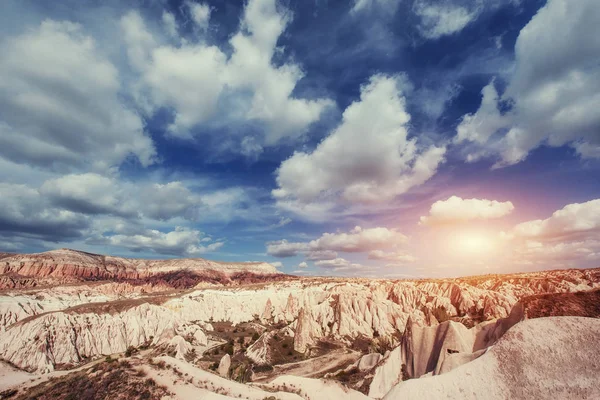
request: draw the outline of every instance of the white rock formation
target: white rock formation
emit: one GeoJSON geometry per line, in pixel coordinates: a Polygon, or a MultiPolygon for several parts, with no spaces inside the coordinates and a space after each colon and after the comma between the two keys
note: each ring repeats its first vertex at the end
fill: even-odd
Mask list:
{"type": "Polygon", "coordinates": [[[420,326],[416,324],[408,324],[402,338],[401,345],[394,349],[380,364],[377,368],[369,389],[369,396],[375,398],[381,398],[395,385],[402,381],[404,373],[411,378],[418,378],[427,374],[436,375],[448,371],[474,359],[483,354],[484,350],[506,331],[509,326],[491,321],[481,323],[470,329],[459,323],[452,321],[447,321],[433,326],[420,326]]]}
{"type": "MultiPolygon", "coordinates": [[[[166,344],[176,335],[197,337],[195,345],[205,345],[204,337],[197,330],[207,328],[209,321],[227,321],[236,324],[264,319],[276,324],[288,324],[294,331],[294,349],[304,353],[325,336],[349,345],[352,339],[361,336],[371,338],[377,335],[393,342],[399,331],[403,332],[409,318],[417,324],[426,325],[433,322],[429,310],[441,305],[448,307],[448,313],[486,313],[494,318],[505,317],[518,297],[547,291],[566,292],[584,287],[595,287],[599,278],[596,270],[568,270],[515,275],[429,281],[396,281],[357,279],[309,278],[221,290],[209,288],[178,295],[155,297],[131,290],[131,286],[115,284],[95,285],[76,285],[32,291],[9,291],[0,296],[0,357],[26,370],[50,371],[58,364],[77,364],[87,357],[123,352],[129,346],[140,346],[152,337],[155,343],[162,339],[166,344]]],[[[267,360],[268,349],[259,350],[258,344],[254,350],[256,360],[267,360]]],[[[417,360],[412,371],[421,371],[423,363],[417,360]]],[[[428,333],[415,337],[415,343],[422,342],[428,333]]],[[[393,370],[399,372],[401,365],[393,362],[393,370]]],[[[382,387],[391,387],[386,377],[382,387]]],[[[385,364],[393,361],[390,353],[385,364]]],[[[474,345],[472,352],[480,348],[474,345]]],[[[383,376],[393,376],[387,372],[383,376]]]]}
{"type": "Polygon", "coordinates": [[[276,331],[272,331],[263,333],[254,343],[247,348],[245,355],[256,364],[261,366],[263,365],[267,365],[271,363],[271,349],[269,343],[274,335],[276,331]]]}
{"type": "Polygon", "coordinates": [[[176,335],[169,341],[168,348],[174,351],[175,355],[174,357],[181,360],[185,360],[185,356],[193,349],[193,346],[188,342],[180,335],[176,335]]]}
{"type": "Polygon", "coordinates": [[[384,400],[425,399],[516,399],[538,399],[542,400],[600,398],[600,385],[598,385],[598,375],[600,363],[600,320],[591,318],[571,317],[550,317],[523,321],[513,327],[492,347],[477,359],[451,371],[437,376],[409,380],[399,384],[384,396],[384,400]]]}
{"type": "Polygon", "coordinates": [[[225,354],[221,359],[219,363],[219,365],[217,371],[219,375],[226,378],[229,377],[229,372],[231,365],[231,358],[229,354],[225,354]]]}
{"type": "Polygon", "coordinates": [[[360,360],[358,364],[358,367],[359,371],[366,371],[370,370],[376,366],[378,364],[382,357],[382,355],[378,353],[372,353],[370,354],[364,355],[360,360]]]}

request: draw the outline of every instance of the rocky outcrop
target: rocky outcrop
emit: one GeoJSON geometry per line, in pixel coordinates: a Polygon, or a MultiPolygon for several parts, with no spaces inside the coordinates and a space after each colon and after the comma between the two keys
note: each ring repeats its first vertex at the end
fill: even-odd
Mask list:
{"type": "Polygon", "coordinates": [[[220,376],[225,377],[229,377],[229,373],[231,365],[231,358],[229,354],[225,354],[221,359],[219,363],[217,371],[220,376]]]}
{"type": "Polygon", "coordinates": [[[600,320],[591,318],[571,317],[549,317],[522,321],[511,328],[496,344],[475,360],[449,372],[437,376],[408,380],[397,385],[385,395],[384,400],[419,399],[517,399],[533,399],[582,398],[600,398],[600,387],[597,380],[600,362],[600,320]]]}
{"type": "Polygon", "coordinates": [[[488,321],[481,323],[470,329],[460,323],[452,321],[447,321],[431,326],[422,326],[409,321],[402,337],[401,345],[388,354],[377,368],[369,390],[369,396],[375,398],[381,398],[394,386],[403,380],[429,375],[436,375],[447,372],[481,356],[489,346],[493,344],[511,327],[523,319],[522,307],[518,303],[508,317],[497,321],[488,321]]]}
{"type": "Polygon", "coordinates": [[[185,340],[182,336],[176,335],[169,341],[168,348],[169,352],[174,353],[174,357],[181,360],[185,360],[187,354],[192,351],[193,347],[190,343],[185,340]]]}
{"type": "Polygon", "coordinates": [[[433,327],[422,327],[414,325],[408,326],[402,338],[403,362],[406,366],[406,372],[410,378],[417,378],[431,372],[438,374],[442,365],[447,357],[458,353],[469,354],[487,347],[488,343],[485,339],[488,330],[494,328],[494,323],[483,323],[469,329],[462,324],[452,321],[447,321],[433,327]]]}
{"type": "Polygon", "coordinates": [[[263,333],[253,344],[249,346],[245,353],[245,355],[257,365],[262,366],[271,364],[272,355],[271,357],[271,349],[269,344],[275,333],[275,331],[263,333]]]}
{"type": "Polygon", "coordinates": [[[382,355],[378,353],[373,353],[365,355],[359,360],[358,366],[358,370],[362,372],[370,370],[376,366],[378,364],[382,357],[382,355]]]}

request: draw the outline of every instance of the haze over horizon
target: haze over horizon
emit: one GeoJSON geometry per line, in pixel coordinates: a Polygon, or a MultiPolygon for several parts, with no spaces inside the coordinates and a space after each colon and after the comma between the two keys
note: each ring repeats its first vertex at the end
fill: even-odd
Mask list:
{"type": "Polygon", "coordinates": [[[391,0],[317,1],[309,3],[262,0],[235,2],[158,0],[62,2],[4,0],[0,24],[0,252],[39,252],[63,247],[96,253],[138,258],[198,257],[227,261],[266,261],[291,274],[402,278],[439,277],[600,266],[600,38],[600,1],[570,1],[391,0]]]}

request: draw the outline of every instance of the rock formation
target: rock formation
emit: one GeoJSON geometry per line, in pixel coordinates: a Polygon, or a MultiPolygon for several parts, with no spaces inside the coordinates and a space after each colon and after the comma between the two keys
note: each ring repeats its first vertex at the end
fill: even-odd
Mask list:
{"type": "Polygon", "coordinates": [[[397,385],[385,395],[384,400],[419,399],[517,399],[585,399],[600,398],[600,387],[597,379],[598,367],[600,360],[600,320],[580,317],[549,317],[523,321],[514,326],[491,348],[475,360],[449,372],[437,376],[408,380],[397,385]]]}
{"type": "Polygon", "coordinates": [[[220,376],[224,377],[228,377],[229,376],[229,372],[231,365],[231,358],[229,354],[225,354],[221,359],[218,366],[217,372],[218,372],[220,376]]]}

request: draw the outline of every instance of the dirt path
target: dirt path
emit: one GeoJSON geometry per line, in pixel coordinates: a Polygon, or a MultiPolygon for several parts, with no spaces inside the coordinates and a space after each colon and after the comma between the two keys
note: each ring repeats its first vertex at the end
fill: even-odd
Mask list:
{"type": "Polygon", "coordinates": [[[354,362],[362,356],[362,353],[351,350],[338,349],[322,356],[298,362],[274,366],[273,371],[263,376],[256,377],[253,382],[263,382],[268,381],[282,375],[290,375],[313,378],[322,376],[326,373],[343,367],[354,362]]]}

